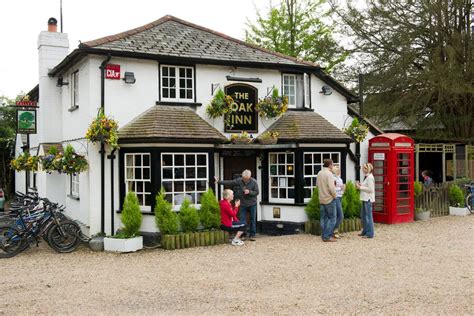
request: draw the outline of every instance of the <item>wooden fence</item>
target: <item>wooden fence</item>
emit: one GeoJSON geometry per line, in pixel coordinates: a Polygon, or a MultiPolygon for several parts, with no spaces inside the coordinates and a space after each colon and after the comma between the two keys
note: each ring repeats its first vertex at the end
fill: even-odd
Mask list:
{"type": "Polygon", "coordinates": [[[431,217],[445,216],[449,214],[449,187],[450,183],[434,184],[430,189],[423,192],[418,196],[415,197],[415,207],[420,208],[424,210],[431,210],[431,217]]]}

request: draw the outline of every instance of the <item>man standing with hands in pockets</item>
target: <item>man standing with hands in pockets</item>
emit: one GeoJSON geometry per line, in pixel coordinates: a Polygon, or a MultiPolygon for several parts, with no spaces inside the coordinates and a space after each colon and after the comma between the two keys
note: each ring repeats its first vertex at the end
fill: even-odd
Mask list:
{"type": "Polygon", "coordinates": [[[236,199],[240,199],[240,214],[239,218],[241,222],[246,222],[246,216],[248,211],[250,214],[250,220],[249,241],[255,241],[256,231],[256,219],[257,201],[257,197],[259,193],[258,183],[255,179],[251,177],[251,170],[244,170],[241,177],[234,180],[221,180],[220,182],[218,177],[214,177],[216,183],[220,185],[233,186],[235,189],[235,195],[236,199]]]}
{"type": "Polygon", "coordinates": [[[317,182],[320,204],[320,223],[322,230],[322,238],[324,242],[335,242],[336,240],[333,236],[333,234],[336,222],[336,193],[334,177],[332,172],[333,166],[333,162],[330,158],[323,161],[323,168],[317,175],[317,182]]]}

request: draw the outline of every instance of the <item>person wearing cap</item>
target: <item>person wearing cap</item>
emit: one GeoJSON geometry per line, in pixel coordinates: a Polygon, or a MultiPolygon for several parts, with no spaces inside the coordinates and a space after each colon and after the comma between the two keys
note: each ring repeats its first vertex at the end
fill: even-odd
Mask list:
{"type": "Polygon", "coordinates": [[[363,228],[361,233],[358,235],[364,238],[374,238],[374,226],[372,208],[372,204],[375,200],[375,181],[374,177],[372,173],[373,169],[373,165],[370,163],[365,163],[361,168],[365,175],[364,179],[362,183],[358,182],[357,181],[356,186],[360,191],[360,199],[362,202],[361,216],[361,220],[363,228]]]}

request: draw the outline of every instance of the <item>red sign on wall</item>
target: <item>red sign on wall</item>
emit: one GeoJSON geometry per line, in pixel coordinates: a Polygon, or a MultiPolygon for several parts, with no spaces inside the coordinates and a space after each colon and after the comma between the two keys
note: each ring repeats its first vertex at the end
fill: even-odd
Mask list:
{"type": "Polygon", "coordinates": [[[119,80],[120,78],[120,65],[111,64],[107,64],[105,68],[105,78],[108,79],[119,80]]]}

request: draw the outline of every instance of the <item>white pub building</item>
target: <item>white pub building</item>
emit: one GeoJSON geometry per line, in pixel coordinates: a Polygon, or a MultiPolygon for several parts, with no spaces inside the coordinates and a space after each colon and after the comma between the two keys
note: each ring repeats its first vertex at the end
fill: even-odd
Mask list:
{"type": "MultiPolygon", "coordinates": [[[[40,195],[65,205],[67,214],[83,223],[91,235],[103,231],[108,234],[120,227],[120,209],[127,191],[132,190],[137,193],[144,216],[141,231],[146,235],[156,234],[153,212],[155,196],[163,185],[177,212],[179,208],[174,197],[185,194],[191,196],[198,209],[202,193],[211,188],[220,196],[223,188],[214,184],[214,176],[229,180],[249,168],[260,186],[257,212],[258,230],[263,233],[296,233],[307,219],[304,208],[316,183],[316,174],[322,167],[323,159],[330,158],[341,167],[343,180],[354,180],[356,176],[354,157],[355,143],[341,130],[350,124],[355,113],[351,105],[359,99],[328,75],[317,65],[263,49],[172,16],[165,16],[156,21],[129,31],[82,43],[70,53],[67,34],[56,32],[55,20],[50,18],[48,31],[41,32],[38,38],[39,68],[39,84],[28,94],[39,102],[37,134],[31,135],[30,150],[31,154],[44,155],[52,145],[63,148],[70,143],[77,152],[86,156],[89,164],[88,170],[75,176],[41,172],[31,174],[30,185],[36,187],[40,195]],[[96,116],[102,103],[106,114],[119,122],[119,149],[113,150],[107,146],[102,178],[100,145],[89,143],[85,138],[88,125],[96,116]],[[224,123],[224,119],[209,119],[206,108],[219,87],[241,104],[229,128],[224,123]],[[288,111],[277,119],[262,119],[254,109],[258,100],[272,94],[274,87],[289,98],[288,111]],[[250,144],[230,144],[230,135],[246,131],[256,140],[250,144]],[[259,136],[266,131],[279,132],[278,143],[271,145],[258,144],[259,136]]],[[[25,191],[25,173],[16,173],[16,190],[25,191]]],[[[367,162],[367,139],[361,146],[361,163],[367,162]]],[[[16,155],[21,152],[25,137],[17,136],[16,155]]],[[[368,139],[380,132],[372,126],[368,139]]]]}

